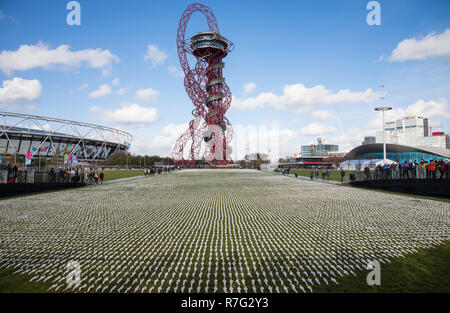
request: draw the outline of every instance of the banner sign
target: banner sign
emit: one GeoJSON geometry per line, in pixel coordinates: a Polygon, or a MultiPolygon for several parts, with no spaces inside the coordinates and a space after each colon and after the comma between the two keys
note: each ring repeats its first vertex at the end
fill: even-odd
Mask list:
{"type": "Polygon", "coordinates": [[[26,156],[25,165],[30,165],[31,163],[31,156],[32,156],[31,152],[27,152],[26,156]]]}

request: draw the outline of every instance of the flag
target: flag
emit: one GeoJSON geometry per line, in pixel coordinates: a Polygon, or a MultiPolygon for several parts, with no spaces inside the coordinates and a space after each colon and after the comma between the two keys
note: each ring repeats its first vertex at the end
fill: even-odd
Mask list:
{"type": "Polygon", "coordinates": [[[31,156],[32,156],[31,152],[27,152],[26,156],[25,165],[30,165],[31,163],[31,156]]]}

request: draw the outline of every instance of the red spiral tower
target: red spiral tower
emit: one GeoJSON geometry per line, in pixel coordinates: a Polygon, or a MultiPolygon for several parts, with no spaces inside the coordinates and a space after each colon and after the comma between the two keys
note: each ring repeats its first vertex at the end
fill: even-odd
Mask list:
{"type": "Polygon", "coordinates": [[[233,48],[233,44],[220,34],[216,19],[210,8],[195,2],[187,7],[180,20],[177,35],[177,47],[180,63],[185,76],[184,85],[187,92],[195,107],[192,113],[194,117],[190,122],[187,130],[178,138],[172,152],[172,158],[175,163],[184,167],[193,167],[196,161],[204,158],[211,165],[217,167],[228,166],[231,162],[230,158],[231,150],[229,144],[233,136],[231,125],[225,114],[231,104],[232,96],[223,76],[223,69],[225,65],[222,60],[233,48]],[[194,12],[202,12],[206,18],[209,30],[200,32],[190,38],[185,38],[186,28],[191,16],[194,12]],[[188,54],[194,56],[196,60],[195,66],[191,68],[187,58],[188,54]],[[204,151],[201,156],[202,141],[204,144],[204,151]],[[184,157],[187,150],[188,157],[184,157]]]}

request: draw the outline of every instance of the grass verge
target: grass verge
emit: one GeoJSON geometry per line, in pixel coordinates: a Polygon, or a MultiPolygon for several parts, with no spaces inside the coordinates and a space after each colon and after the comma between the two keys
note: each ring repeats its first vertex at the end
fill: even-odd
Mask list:
{"type": "Polygon", "coordinates": [[[403,258],[397,258],[391,263],[381,264],[381,284],[378,286],[369,286],[366,281],[366,277],[370,270],[356,272],[357,276],[349,276],[340,278],[338,285],[332,283],[328,285],[322,285],[314,289],[315,292],[336,292],[369,293],[373,292],[392,293],[399,293],[403,292],[414,293],[422,292],[433,293],[450,293],[450,242],[446,241],[444,244],[432,249],[419,249],[418,253],[412,254],[403,258]]]}
{"type": "MultiPolygon", "coordinates": [[[[330,283],[329,285],[321,285],[314,288],[314,292],[326,293],[330,292],[337,293],[370,293],[374,292],[389,293],[400,293],[404,292],[413,293],[421,292],[444,293],[450,293],[450,240],[433,249],[420,249],[417,253],[409,255],[403,258],[394,259],[391,263],[381,264],[381,286],[369,286],[366,281],[366,277],[369,271],[356,271],[357,276],[348,276],[338,279],[339,284],[330,283]]],[[[32,276],[20,274],[13,274],[14,269],[0,269],[0,293],[46,293],[51,285],[50,283],[34,282],[28,281],[32,276]]]]}

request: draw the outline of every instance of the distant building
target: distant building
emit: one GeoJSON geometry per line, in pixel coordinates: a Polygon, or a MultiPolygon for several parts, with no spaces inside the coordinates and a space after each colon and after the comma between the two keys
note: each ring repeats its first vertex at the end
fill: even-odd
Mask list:
{"type": "Polygon", "coordinates": [[[364,142],[363,140],[362,145],[371,144],[376,143],[376,137],[372,136],[367,136],[369,137],[364,137],[364,142]]]}
{"type": "MultiPolygon", "coordinates": [[[[448,135],[442,132],[436,132],[430,133],[429,128],[429,122],[427,118],[416,116],[407,116],[393,121],[385,122],[384,128],[385,132],[385,139],[386,143],[416,147],[435,147],[447,149],[450,149],[448,135]]],[[[377,131],[376,136],[376,143],[383,143],[383,131],[377,131]]]]}
{"type": "Polygon", "coordinates": [[[307,157],[327,156],[331,152],[335,152],[339,151],[339,147],[338,145],[330,144],[325,144],[323,138],[318,138],[318,142],[317,144],[305,145],[301,146],[301,153],[302,157],[306,158],[307,157]]]}

